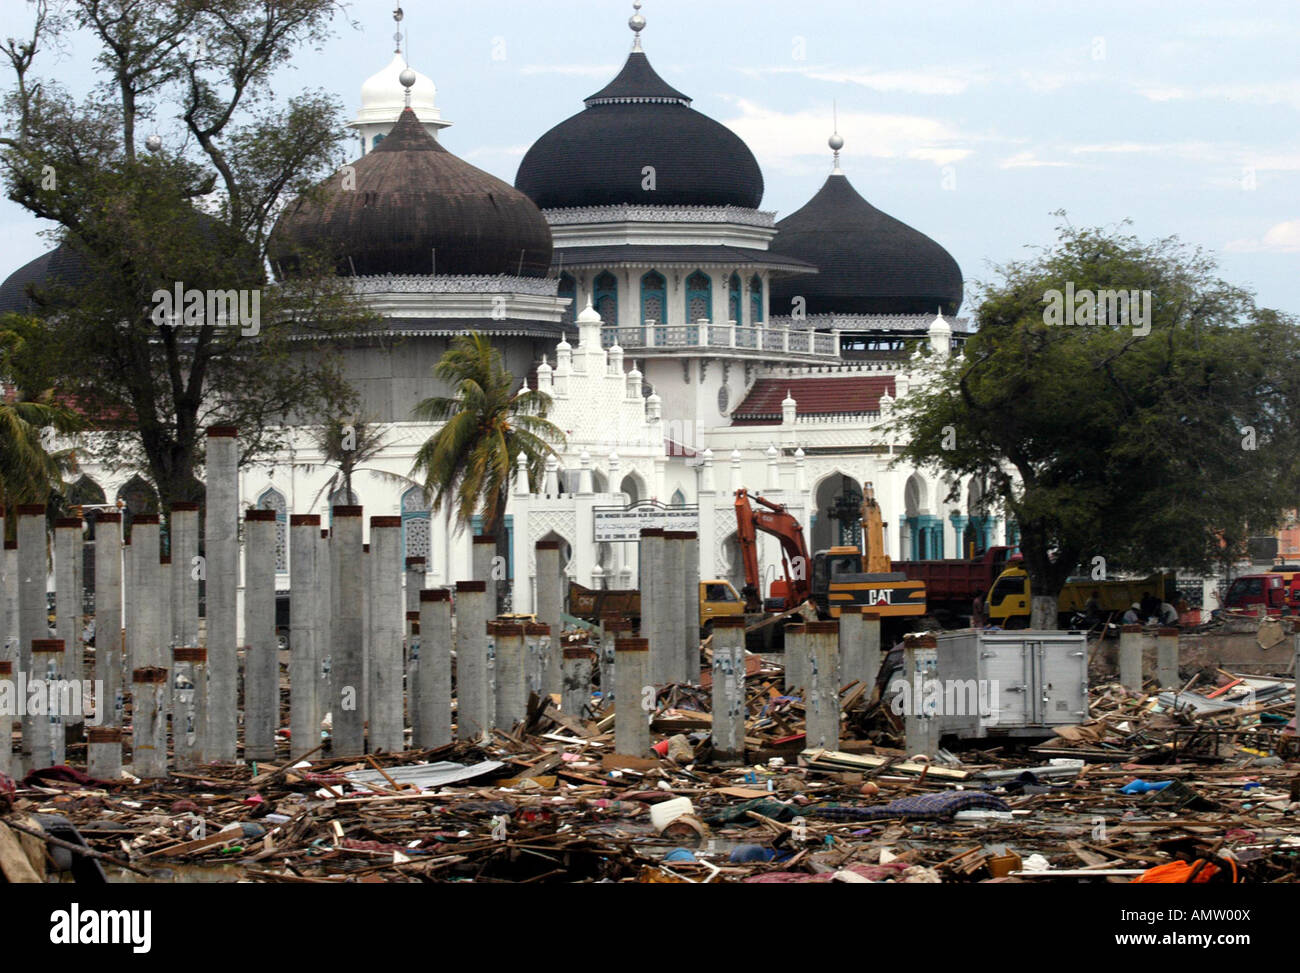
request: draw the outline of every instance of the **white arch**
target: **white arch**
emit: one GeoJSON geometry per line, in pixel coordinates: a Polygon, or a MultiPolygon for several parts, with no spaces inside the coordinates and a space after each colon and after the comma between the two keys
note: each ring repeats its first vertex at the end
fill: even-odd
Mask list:
{"type": "Polygon", "coordinates": [[[906,516],[911,517],[929,512],[929,490],[925,479],[919,472],[915,472],[907,479],[904,491],[904,499],[906,516]]]}

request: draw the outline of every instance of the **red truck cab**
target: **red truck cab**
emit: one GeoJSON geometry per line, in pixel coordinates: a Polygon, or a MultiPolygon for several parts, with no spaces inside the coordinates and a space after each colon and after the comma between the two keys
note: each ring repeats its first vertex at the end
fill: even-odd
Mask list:
{"type": "Polygon", "coordinates": [[[1224,609],[1251,614],[1257,613],[1261,605],[1265,608],[1266,614],[1277,615],[1296,612],[1299,607],[1300,589],[1297,585],[1300,580],[1300,573],[1263,573],[1242,576],[1233,581],[1224,599],[1224,609]]]}

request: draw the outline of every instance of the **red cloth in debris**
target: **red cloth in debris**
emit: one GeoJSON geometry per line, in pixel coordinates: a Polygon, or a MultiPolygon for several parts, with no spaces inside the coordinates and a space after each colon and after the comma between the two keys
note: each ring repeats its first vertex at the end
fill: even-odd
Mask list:
{"type": "Polygon", "coordinates": [[[74,783],[84,786],[89,786],[97,783],[93,778],[67,765],[57,765],[33,770],[23,779],[23,784],[29,786],[38,785],[42,782],[61,782],[74,783]]]}

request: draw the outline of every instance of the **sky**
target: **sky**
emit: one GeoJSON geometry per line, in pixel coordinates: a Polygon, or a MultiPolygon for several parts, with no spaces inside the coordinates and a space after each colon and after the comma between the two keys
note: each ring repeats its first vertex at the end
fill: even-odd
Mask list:
{"type": "MultiPolygon", "coordinates": [[[[869,202],[936,239],[956,257],[968,282],[996,280],[995,267],[1054,241],[1059,209],[1076,226],[1112,226],[1128,218],[1133,232],[1147,241],[1172,235],[1216,254],[1223,278],[1256,292],[1261,305],[1300,312],[1300,3],[1018,0],[865,2],[861,0],[644,0],[644,49],[664,80],[694,98],[694,108],[734,129],[754,151],[767,181],[763,208],[785,217],[818,191],[832,167],[828,139],[837,105],[845,172],[869,202]]],[[[446,148],[510,183],[528,147],[616,74],[631,48],[631,0],[477,0],[455,3],[409,0],[404,4],[408,62],[437,84],[446,148]]],[[[318,87],[338,95],[352,117],[363,80],[389,63],[393,48],[392,2],[353,0],[322,51],[303,50],[274,83],[277,94],[318,87]]],[[[8,200],[0,200],[0,277],[48,249],[37,220],[8,200]]],[[[75,37],[60,56],[38,61],[37,72],[82,93],[94,83],[91,44],[75,37]]],[[[0,36],[22,35],[31,16],[24,0],[0,0],[0,36]]]]}

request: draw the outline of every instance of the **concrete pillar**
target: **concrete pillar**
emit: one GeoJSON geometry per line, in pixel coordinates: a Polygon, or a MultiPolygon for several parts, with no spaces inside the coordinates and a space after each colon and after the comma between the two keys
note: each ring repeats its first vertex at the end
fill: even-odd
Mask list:
{"type": "Polygon", "coordinates": [[[173,648],[172,693],[172,727],[174,767],[181,771],[197,769],[206,762],[204,752],[207,719],[208,679],[207,650],[201,647],[180,646],[173,648]]]}
{"type": "Polygon", "coordinates": [[[199,527],[199,504],[191,502],[177,502],[172,505],[169,523],[170,536],[172,589],[172,635],[177,645],[190,647],[199,645],[199,583],[195,575],[195,559],[198,555],[199,527]]]}
{"type": "Polygon", "coordinates": [[[838,651],[839,625],[837,621],[812,621],[805,626],[805,644],[808,655],[808,683],[805,706],[806,720],[806,745],[811,748],[838,749],[840,716],[838,651]]]}
{"type": "Polygon", "coordinates": [[[1122,625],[1118,649],[1120,682],[1127,689],[1140,692],[1143,686],[1142,671],[1142,646],[1143,642],[1142,627],[1138,625],[1122,625]]]}
{"type": "Polygon", "coordinates": [[[875,676],[867,676],[865,659],[866,635],[865,621],[860,605],[847,605],[842,607],[839,622],[839,651],[842,681],[846,684],[856,681],[861,685],[870,686],[875,676]]]}
{"type": "Polygon", "coordinates": [[[207,744],[209,761],[232,764],[236,758],[238,661],[237,654],[237,594],[239,579],[238,516],[239,495],[237,430],[233,427],[210,427],[207,434],[206,465],[207,476],[204,549],[205,564],[206,628],[210,685],[207,744]]]}
{"type": "Polygon", "coordinates": [[[170,650],[179,644],[173,627],[174,615],[172,600],[174,581],[172,564],[173,560],[170,555],[160,555],[158,559],[158,598],[157,615],[159,627],[159,641],[165,657],[170,665],[170,650]]]}
{"type": "Polygon", "coordinates": [[[807,650],[804,624],[791,624],[784,627],[784,691],[788,696],[807,689],[807,650]]]}
{"type": "MultiPolygon", "coordinates": [[[[30,680],[41,680],[44,684],[42,698],[44,713],[36,713],[32,721],[31,770],[65,764],[65,705],[70,701],[69,694],[59,691],[64,678],[65,646],[62,639],[32,639],[31,648],[32,662],[30,680]]],[[[29,687],[28,694],[29,704],[33,695],[29,687]]]]}
{"type": "Polygon", "coordinates": [[[618,616],[610,615],[601,618],[601,635],[599,669],[600,689],[603,702],[607,702],[615,696],[616,664],[615,644],[618,638],[630,636],[632,632],[631,621],[618,616]]]}
{"type": "Polygon", "coordinates": [[[321,519],[319,515],[291,515],[289,528],[290,560],[290,755],[297,755],[310,750],[320,742],[320,726],[319,673],[322,660],[319,605],[321,583],[319,557],[321,519]]]}
{"type": "MultiPolygon", "coordinates": [[[[12,714],[6,711],[0,714],[0,775],[14,777],[16,773],[12,750],[12,714]]],[[[16,699],[17,688],[14,670],[14,661],[9,658],[0,658],[0,692],[7,694],[9,699],[16,699]]]]}
{"type": "Polygon", "coordinates": [[[461,581],[456,584],[455,617],[457,722],[457,738],[461,740],[477,740],[490,728],[488,667],[486,584],[481,581],[461,581]]]}
{"type": "MultiPolygon", "coordinates": [[[[97,715],[105,727],[120,727],[124,725],[124,669],[122,623],[122,558],[121,513],[99,513],[96,522],[95,559],[95,677],[101,689],[102,699],[96,699],[97,715]]],[[[120,739],[117,762],[120,769],[120,739]]]]}
{"type": "Polygon", "coordinates": [[[561,587],[560,545],[558,541],[541,541],[536,544],[537,609],[536,613],[539,623],[550,627],[551,639],[543,661],[542,674],[542,693],[549,695],[560,694],[562,681],[560,659],[561,640],[563,625],[561,616],[563,605],[563,593],[561,587]]]}
{"type": "Polygon", "coordinates": [[[331,597],[331,690],[328,709],[332,714],[332,751],[334,755],[360,755],[364,750],[363,695],[362,590],[363,551],[362,538],[362,508],[358,506],[334,506],[330,541],[331,597]]]}
{"type": "Polygon", "coordinates": [[[909,755],[923,754],[931,756],[937,752],[941,733],[940,713],[931,710],[943,696],[942,691],[926,692],[927,683],[939,679],[937,642],[934,636],[924,635],[905,640],[903,670],[901,675],[907,682],[907,705],[904,717],[905,747],[909,755]]]}
{"type": "Polygon", "coordinates": [[[530,695],[534,694],[542,698],[551,659],[551,628],[547,625],[529,622],[525,624],[525,669],[527,678],[526,683],[527,691],[530,695]]]}
{"type": "Polygon", "coordinates": [[[280,701],[279,656],[275,627],[275,591],[277,524],[275,510],[250,509],[246,511],[244,555],[244,607],[245,677],[244,756],[247,761],[268,761],[275,757],[276,732],[279,725],[280,701]]]}
{"type": "MultiPolygon", "coordinates": [[[[56,605],[56,636],[65,644],[64,677],[80,686],[86,675],[84,671],[84,647],[82,641],[82,607],[83,535],[84,525],[80,517],[56,519],[54,535],[54,558],[56,605]]],[[[81,726],[85,722],[81,714],[65,714],[65,723],[70,726],[81,726]]]]}
{"type": "Polygon", "coordinates": [[[126,591],[130,613],[130,621],[135,627],[135,638],[132,642],[137,654],[128,661],[132,668],[166,667],[171,665],[164,646],[160,601],[160,518],[156,515],[138,515],[132,519],[132,554],[135,579],[134,586],[126,591]]]}
{"type": "Polygon", "coordinates": [[[700,628],[700,546],[699,535],[694,532],[681,532],[680,537],[682,564],[682,585],[684,598],[683,613],[683,638],[684,668],[683,673],[686,683],[699,686],[701,679],[700,628]]]}
{"type": "Polygon", "coordinates": [[[579,719],[585,718],[587,708],[591,701],[591,684],[592,666],[591,651],[586,645],[566,647],[562,650],[562,677],[563,683],[562,712],[579,719]]]}
{"type": "Polygon", "coordinates": [[[130,674],[135,660],[139,659],[137,607],[134,592],[139,588],[136,570],[135,548],[126,529],[127,523],[124,518],[123,525],[122,560],[122,588],[123,606],[122,613],[124,682],[129,682],[130,674]]]}
{"type": "Polygon", "coordinates": [[[419,736],[419,722],[420,716],[418,671],[420,647],[420,594],[424,587],[426,575],[426,559],[422,557],[407,557],[405,563],[406,572],[405,577],[405,652],[404,656],[407,717],[410,723],[412,747],[419,736]]]}
{"type": "Polygon", "coordinates": [[[405,747],[403,695],[404,660],[403,653],[404,602],[402,593],[401,516],[378,516],[371,518],[372,587],[370,605],[370,683],[371,703],[369,711],[370,751],[399,752],[405,747]]]}
{"type": "Polygon", "coordinates": [[[370,597],[374,579],[372,575],[373,562],[370,556],[371,547],[369,543],[362,543],[360,574],[361,580],[361,649],[362,653],[361,692],[358,702],[363,726],[369,722],[370,685],[370,597]]]}
{"type": "MultiPolygon", "coordinates": [[[[8,677],[0,675],[0,679],[12,677],[19,658],[18,615],[17,542],[5,540],[6,523],[4,508],[0,507],[0,539],[3,543],[0,552],[0,667],[7,666],[8,677]]],[[[0,761],[3,765],[0,772],[12,775],[10,754],[13,720],[11,715],[0,715],[0,761]]]]}
{"type": "Polygon", "coordinates": [[[333,613],[330,531],[321,530],[317,551],[317,589],[314,608],[317,627],[317,646],[316,699],[317,703],[316,730],[317,736],[313,737],[313,743],[318,742],[324,718],[331,706],[332,611],[333,613]]]}
{"type": "MultiPolygon", "coordinates": [[[[37,677],[33,667],[32,644],[35,639],[48,639],[46,588],[46,525],[44,505],[19,505],[17,530],[18,604],[19,653],[17,671],[29,679],[37,677]]],[[[36,725],[39,720],[25,709],[22,719],[22,750],[25,768],[31,769],[33,734],[38,732],[36,725]]]]}
{"type": "Polygon", "coordinates": [[[495,618],[499,610],[498,583],[493,577],[493,562],[496,555],[497,538],[493,535],[475,535],[472,540],[471,563],[473,580],[481,580],[487,584],[487,609],[489,617],[495,618]]]}
{"type": "Polygon", "coordinates": [[[721,766],[734,766],[743,763],[745,722],[747,716],[745,682],[745,621],[743,617],[719,617],[713,621],[712,662],[712,728],[713,762],[721,766]]]}
{"type": "Polygon", "coordinates": [[[496,625],[495,638],[495,669],[496,691],[495,726],[508,733],[513,732],[516,726],[526,718],[529,695],[525,626],[519,624],[502,622],[496,625]]]}
{"type": "Polygon", "coordinates": [[[619,639],[616,644],[618,686],[615,713],[615,752],[627,756],[643,757],[648,755],[651,739],[647,712],[643,708],[643,691],[649,684],[650,647],[646,638],[631,639],[619,639]]]}
{"type": "Polygon", "coordinates": [[[1156,642],[1158,679],[1160,688],[1176,690],[1180,689],[1182,684],[1179,673],[1179,628],[1163,627],[1158,630],[1156,642]]]}
{"type": "Polygon", "coordinates": [[[134,776],[143,779],[160,779],[168,777],[167,760],[167,723],[165,703],[168,687],[168,669],[163,667],[141,667],[132,671],[133,699],[132,723],[133,727],[132,768],[134,776]]]}
{"type": "Polygon", "coordinates": [[[641,596],[640,633],[648,645],[650,654],[648,676],[654,685],[663,685],[670,680],[672,665],[670,659],[669,634],[666,619],[669,609],[665,588],[665,532],[659,528],[644,528],[640,534],[638,574],[641,596]]]}
{"type": "MultiPolygon", "coordinates": [[[[662,672],[664,683],[684,683],[689,681],[683,649],[686,628],[682,532],[664,531],[662,536],[663,554],[662,576],[657,587],[662,594],[663,611],[657,624],[664,639],[662,670],[654,669],[657,675],[662,672]]],[[[651,642],[652,669],[655,665],[654,660],[659,651],[651,642]]]]}
{"type": "Polygon", "coordinates": [[[97,726],[88,726],[86,730],[87,746],[87,774],[97,780],[114,781],[120,778],[122,769],[122,742],[125,734],[121,727],[97,726]]]}
{"type": "Polygon", "coordinates": [[[864,620],[865,640],[865,645],[863,650],[864,670],[868,675],[868,694],[872,693],[870,686],[875,683],[879,676],[884,660],[884,650],[882,646],[882,623],[880,613],[876,611],[863,610],[862,615],[864,620]]]}
{"type": "Polygon", "coordinates": [[[421,711],[419,722],[419,735],[413,740],[418,749],[431,749],[451,743],[451,707],[452,637],[450,592],[445,589],[425,590],[420,593],[420,667],[418,675],[420,686],[418,697],[421,711]]]}

